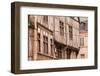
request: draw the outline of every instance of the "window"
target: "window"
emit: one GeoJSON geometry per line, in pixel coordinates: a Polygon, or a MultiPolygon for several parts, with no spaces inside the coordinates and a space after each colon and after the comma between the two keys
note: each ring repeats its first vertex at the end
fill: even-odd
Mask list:
{"type": "Polygon", "coordinates": [[[43,16],[43,21],[46,23],[48,23],[48,16],[43,16]]]}
{"type": "Polygon", "coordinates": [[[80,38],[80,46],[84,46],[84,38],[80,38]]]}
{"type": "Polygon", "coordinates": [[[64,24],[61,20],[59,23],[60,27],[60,34],[63,35],[64,35],[64,24]]]}
{"type": "Polygon", "coordinates": [[[40,39],[40,33],[38,33],[37,38],[38,43],[37,44],[38,52],[42,51],[41,50],[40,48],[41,48],[40,44],[41,46],[40,39]]]}
{"type": "Polygon", "coordinates": [[[43,48],[44,46],[43,50],[44,48],[44,53],[47,54],[48,54],[48,37],[44,36],[43,37],[43,48]]]}
{"type": "Polygon", "coordinates": [[[58,58],[62,58],[62,54],[61,50],[58,50],[58,58]]]}
{"type": "Polygon", "coordinates": [[[85,58],[85,54],[81,54],[81,58],[85,58]]]}
{"type": "Polygon", "coordinates": [[[51,50],[51,54],[53,57],[53,41],[54,40],[50,39],[50,44],[51,50]]]}
{"type": "Polygon", "coordinates": [[[85,23],[81,22],[80,29],[80,31],[88,31],[87,23],[85,23]]]}
{"type": "Polygon", "coordinates": [[[71,51],[70,49],[67,49],[66,55],[67,53],[67,59],[70,59],[71,51]]]}
{"type": "Polygon", "coordinates": [[[85,23],[81,22],[80,29],[81,31],[85,31],[86,25],[85,23]]]}
{"type": "Polygon", "coordinates": [[[56,53],[56,57],[57,59],[61,59],[62,57],[62,51],[59,49],[57,49],[56,53]]]}
{"type": "Polygon", "coordinates": [[[72,26],[69,26],[69,39],[72,40],[73,38],[73,31],[72,26]]]}

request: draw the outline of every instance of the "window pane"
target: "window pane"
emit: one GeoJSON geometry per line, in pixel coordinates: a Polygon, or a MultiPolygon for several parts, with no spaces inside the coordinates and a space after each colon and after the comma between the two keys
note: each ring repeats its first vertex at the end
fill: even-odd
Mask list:
{"type": "Polygon", "coordinates": [[[81,54],[81,58],[85,58],[85,54],[81,54]]]}
{"type": "Polygon", "coordinates": [[[47,54],[48,54],[48,37],[44,36],[43,37],[43,41],[44,53],[47,54]]]}
{"type": "Polygon", "coordinates": [[[43,21],[46,23],[48,23],[48,16],[43,16],[43,21]]]}
{"type": "Polygon", "coordinates": [[[51,49],[51,55],[53,55],[53,41],[54,40],[50,39],[50,43],[51,49]]]}
{"type": "Polygon", "coordinates": [[[80,46],[84,46],[84,38],[80,38],[80,46]]]}
{"type": "Polygon", "coordinates": [[[40,45],[40,34],[38,32],[37,39],[38,43],[37,44],[38,52],[42,51],[40,49],[41,46],[40,45]]]}
{"type": "Polygon", "coordinates": [[[72,26],[69,26],[69,39],[72,40],[73,38],[73,31],[72,26]]]}
{"type": "Polygon", "coordinates": [[[61,20],[59,23],[60,27],[60,34],[63,35],[64,35],[64,24],[61,20]]]}

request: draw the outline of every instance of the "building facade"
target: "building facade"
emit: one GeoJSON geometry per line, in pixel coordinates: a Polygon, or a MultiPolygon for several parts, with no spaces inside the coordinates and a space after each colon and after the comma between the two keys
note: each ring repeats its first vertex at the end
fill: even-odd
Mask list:
{"type": "Polygon", "coordinates": [[[79,18],[77,17],[72,17],[56,16],[40,16],[28,15],[28,60],[41,60],[58,59],[73,59],[77,58],[77,56],[79,52],[79,46],[80,48],[79,42],[80,44],[79,35],[79,27],[80,23],[79,22],[79,18]]]}
{"type": "Polygon", "coordinates": [[[78,56],[79,59],[86,58],[88,58],[88,33],[87,20],[80,23],[80,50],[78,56]]]}

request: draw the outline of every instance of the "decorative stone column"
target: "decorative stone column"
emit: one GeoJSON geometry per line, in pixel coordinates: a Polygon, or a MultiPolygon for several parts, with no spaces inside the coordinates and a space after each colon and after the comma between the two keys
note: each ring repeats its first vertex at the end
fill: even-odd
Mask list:
{"type": "Polygon", "coordinates": [[[34,50],[33,54],[34,52],[33,57],[35,61],[37,58],[37,50],[38,52],[37,47],[37,29],[34,29],[34,41],[33,45],[34,43],[33,52],[34,50]]]}
{"type": "Polygon", "coordinates": [[[33,58],[34,56],[34,60],[37,60],[37,52],[38,54],[37,45],[37,28],[38,30],[37,24],[37,20],[38,22],[37,17],[35,17],[34,22],[34,48],[33,46],[34,53],[33,58]]]}

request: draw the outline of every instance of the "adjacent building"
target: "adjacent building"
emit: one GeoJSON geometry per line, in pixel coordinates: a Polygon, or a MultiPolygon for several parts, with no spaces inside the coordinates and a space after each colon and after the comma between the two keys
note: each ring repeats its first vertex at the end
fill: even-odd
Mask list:
{"type": "Polygon", "coordinates": [[[79,59],[82,58],[80,59],[84,58],[88,58],[88,30],[87,23],[88,25],[87,20],[84,21],[83,20],[80,24],[80,50],[78,56],[79,59]]]}
{"type": "Polygon", "coordinates": [[[28,60],[41,60],[58,59],[73,59],[77,58],[80,48],[80,38],[79,31],[80,19],[77,17],[73,17],[57,16],[48,16],[44,15],[44,16],[39,15],[41,16],[28,15],[28,60]]]}

